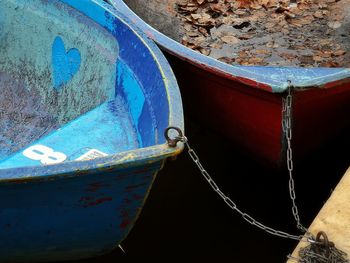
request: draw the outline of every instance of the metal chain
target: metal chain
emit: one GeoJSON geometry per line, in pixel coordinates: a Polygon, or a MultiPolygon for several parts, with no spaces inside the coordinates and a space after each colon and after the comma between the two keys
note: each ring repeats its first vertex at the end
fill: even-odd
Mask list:
{"type": "Polygon", "coordinates": [[[190,146],[187,138],[183,135],[181,129],[174,127],[168,127],[165,132],[165,136],[167,140],[169,145],[173,147],[176,146],[177,142],[181,141],[186,145],[189,154],[194,163],[195,163],[201,172],[201,173],[205,179],[213,189],[223,200],[230,208],[240,214],[243,219],[252,225],[261,229],[262,230],[275,236],[281,237],[294,240],[300,241],[313,242],[313,240],[306,238],[302,235],[294,235],[278,230],[274,229],[263,224],[254,219],[253,217],[239,209],[235,202],[223,193],[221,190],[209,174],[204,168],[200,161],[198,156],[195,152],[190,146]],[[176,130],[180,134],[174,139],[170,139],[168,132],[172,129],[176,130]]]}
{"type": "Polygon", "coordinates": [[[292,138],[292,105],[293,101],[292,92],[292,88],[290,85],[288,89],[288,94],[284,100],[283,98],[282,122],[282,126],[284,134],[286,138],[287,144],[287,167],[289,175],[289,190],[290,198],[292,202],[292,212],[295,220],[297,224],[297,228],[306,233],[309,234],[307,230],[301,223],[298,208],[296,204],[296,200],[295,185],[293,173],[294,168],[293,165],[293,153],[291,144],[292,138]]]}
{"type": "Polygon", "coordinates": [[[165,131],[165,137],[170,147],[176,147],[177,143],[180,142],[184,143],[192,160],[197,166],[205,179],[213,189],[231,209],[240,214],[245,221],[258,228],[272,235],[289,239],[308,242],[310,244],[303,249],[301,249],[299,254],[300,258],[295,258],[289,255],[289,259],[295,260],[301,263],[318,263],[322,262],[327,263],[350,263],[350,261],[346,259],[346,253],[336,248],[332,242],[328,242],[328,238],[324,232],[319,232],[316,238],[301,224],[298,208],[296,202],[295,182],[293,176],[294,167],[293,166],[293,154],[291,142],[292,140],[292,104],[293,104],[292,89],[291,84],[288,89],[288,93],[285,99],[283,99],[282,116],[282,129],[286,139],[287,145],[287,152],[286,156],[287,162],[287,166],[289,177],[289,193],[292,204],[292,212],[298,229],[304,232],[304,235],[294,235],[269,227],[254,219],[253,217],[239,209],[234,201],[224,194],[209,174],[204,168],[200,161],[198,156],[190,146],[187,139],[179,128],[175,127],[168,127],[165,131]],[[173,139],[169,138],[169,131],[173,129],[178,132],[178,136],[173,139]],[[319,236],[324,236],[322,241],[319,236]]]}
{"type": "Polygon", "coordinates": [[[350,262],[347,258],[347,254],[343,251],[337,248],[333,242],[329,241],[327,236],[325,232],[321,231],[316,235],[316,243],[312,243],[304,247],[299,250],[299,258],[296,258],[290,255],[287,257],[300,263],[350,263],[350,262]]]}
{"type": "Polygon", "coordinates": [[[316,239],[301,223],[297,205],[296,204],[296,200],[295,185],[293,173],[294,168],[293,165],[293,155],[291,143],[292,139],[292,103],[293,105],[292,89],[291,84],[288,89],[288,93],[287,98],[283,99],[282,126],[287,143],[287,167],[289,175],[289,192],[292,203],[292,212],[297,225],[297,228],[304,232],[310,244],[299,251],[299,258],[294,258],[290,255],[289,258],[295,260],[300,263],[350,263],[350,261],[346,259],[346,253],[336,248],[333,242],[329,242],[325,232],[321,231],[317,234],[316,239]],[[323,240],[319,239],[322,235],[323,240]]]}
{"type": "Polygon", "coordinates": [[[251,216],[249,214],[245,213],[237,207],[236,203],[223,193],[206,170],[203,167],[200,161],[198,156],[195,152],[190,146],[186,137],[183,137],[182,142],[187,146],[189,155],[201,172],[203,176],[216,193],[218,194],[231,209],[239,213],[244,220],[253,225],[273,235],[281,237],[300,241],[303,239],[303,235],[294,235],[278,230],[276,230],[261,223],[256,220],[251,216]]]}

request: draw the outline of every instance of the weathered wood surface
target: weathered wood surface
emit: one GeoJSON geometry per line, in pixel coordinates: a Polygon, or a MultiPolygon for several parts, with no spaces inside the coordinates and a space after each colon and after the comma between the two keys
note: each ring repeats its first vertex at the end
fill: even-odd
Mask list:
{"type": "MultiPolygon", "coordinates": [[[[316,235],[320,230],[325,231],[330,241],[333,241],[338,249],[340,249],[350,255],[350,168],[349,168],[333,192],[331,196],[320,211],[309,228],[310,232],[316,235]]],[[[301,248],[307,246],[307,243],[303,242],[300,242],[294,251],[292,255],[294,257],[298,257],[298,253],[301,248]]],[[[290,260],[286,263],[294,263],[294,260],[290,260]]]]}

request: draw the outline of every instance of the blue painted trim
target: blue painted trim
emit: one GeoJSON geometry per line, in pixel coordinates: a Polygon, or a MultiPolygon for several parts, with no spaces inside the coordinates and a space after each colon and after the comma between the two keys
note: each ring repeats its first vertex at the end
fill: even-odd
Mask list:
{"type": "MultiPolygon", "coordinates": [[[[14,168],[0,170],[0,183],[9,183],[21,181],[41,181],[80,176],[85,176],[90,172],[101,172],[110,170],[111,168],[118,170],[155,163],[165,159],[165,158],[179,154],[183,148],[183,144],[176,148],[171,148],[166,145],[163,139],[161,144],[121,153],[88,161],[72,162],[67,162],[55,165],[14,168]]],[[[167,126],[176,126],[184,130],[184,124],[181,97],[176,80],[168,63],[162,53],[155,44],[146,37],[141,31],[130,26],[132,23],[125,17],[109,5],[101,0],[59,0],[69,5],[88,16],[111,32],[115,30],[109,18],[105,16],[106,12],[114,16],[124,26],[124,30],[128,30],[134,33],[137,38],[146,46],[156,62],[163,77],[162,79],[166,88],[166,94],[169,106],[168,121],[167,126]]],[[[163,136],[163,133],[157,136],[163,136]]]]}
{"type": "Polygon", "coordinates": [[[343,80],[350,83],[350,69],[346,68],[304,68],[282,67],[248,66],[233,66],[229,65],[207,56],[203,55],[188,48],[166,36],[155,29],[146,23],[140,18],[121,0],[110,0],[114,7],[123,14],[142,30],[149,33],[147,35],[157,42],[160,46],[179,57],[192,63],[198,66],[205,66],[208,70],[231,76],[234,78],[243,78],[252,80],[257,83],[258,88],[259,83],[267,85],[271,87],[273,92],[285,92],[289,84],[289,79],[296,88],[321,87],[332,82],[343,80]]]}

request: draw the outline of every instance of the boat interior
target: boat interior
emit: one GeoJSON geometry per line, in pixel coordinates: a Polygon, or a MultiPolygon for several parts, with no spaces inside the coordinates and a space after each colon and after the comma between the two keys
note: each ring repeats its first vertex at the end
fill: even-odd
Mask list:
{"type": "Polygon", "coordinates": [[[77,2],[76,6],[72,6],[64,1],[22,0],[2,0],[0,6],[0,169],[61,163],[65,161],[86,160],[165,142],[163,138],[158,138],[158,130],[166,127],[169,120],[169,108],[166,87],[162,73],[152,53],[137,35],[117,18],[107,17],[102,7],[98,8],[94,5],[94,15],[89,12],[93,9],[87,4],[83,7],[77,2]],[[110,21],[114,28],[118,25],[118,31],[102,26],[97,22],[101,17],[110,21]]]}

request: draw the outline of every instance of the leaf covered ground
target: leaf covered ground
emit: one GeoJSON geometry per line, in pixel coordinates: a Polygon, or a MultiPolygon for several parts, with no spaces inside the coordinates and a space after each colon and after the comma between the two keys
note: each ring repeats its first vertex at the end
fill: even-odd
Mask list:
{"type": "Polygon", "coordinates": [[[219,60],[231,64],[252,65],[289,66],[314,67],[350,67],[350,17],[349,0],[266,0],[177,0],[175,6],[177,14],[181,21],[184,34],[181,42],[188,47],[219,60]]]}

